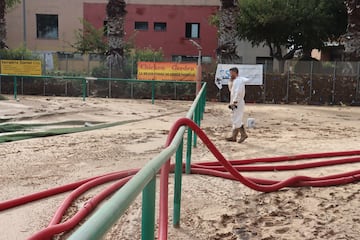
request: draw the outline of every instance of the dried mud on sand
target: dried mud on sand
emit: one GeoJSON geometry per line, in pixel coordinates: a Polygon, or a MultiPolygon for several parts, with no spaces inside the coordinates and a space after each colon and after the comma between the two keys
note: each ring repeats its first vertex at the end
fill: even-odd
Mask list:
{"type": "MultiPolygon", "coordinates": [[[[154,105],[148,100],[95,99],[90,97],[84,102],[79,98],[41,97],[21,96],[19,101],[9,100],[0,102],[0,118],[19,123],[41,123],[73,120],[84,121],[114,122],[137,119],[139,121],[110,128],[52,137],[34,139],[0,144],[0,178],[1,184],[0,201],[6,200],[103,174],[116,171],[139,168],[159,153],[165,143],[168,131],[176,119],[185,116],[192,102],[174,101],[155,101],[154,105]]],[[[169,239],[260,239],[264,240],[293,239],[357,239],[360,234],[360,214],[357,210],[360,206],[360,191],[357,183],[323,188],[287,188],[271,193],[261,193],[250,189],[238,182],[203,175],[184,175],[181,218],[180,228],[169,227],[169,239]]],[[[255,128],[247,129],[249,137],[243,144],[225,142],[224,137],[230,133],[229,111],[224,103],[209,103],[207,105],[201,127],[228,160],[324,152],[360,150],[360,108],[335,106],[331,107],[289,105],[260,105],[246,104],[245,118],[255,118],[256,124],[255,128]]],[[[24,239],[47,226],[57,208],[68,194],[63,194],[58,196],[5,211],[0,212],[0,238],[5,240],[24,239]]],[[[139,197],[127,212],[103,239],[140,239],[141,198],[139,197]]],[[[254,172],[242,173],[247,176],[278,180],[296,175],[321,176],[359,169],[360,164],[345,165],[292,172],[254,172]]],[[[192,162],[216,161],[200,140],[197,148],[192,151],[192,162]]],[[[66,219],[102,188],[97,188],[82,196],[67,213],[66,219]]],[[[171,176],[169,206],[172,207],[173,178],[171,176]]],[[[65,235],[54,239],[67,239],[65,235]]],[[[172,208],[170,208],[169,217],[171,222],[172,208]]]]}

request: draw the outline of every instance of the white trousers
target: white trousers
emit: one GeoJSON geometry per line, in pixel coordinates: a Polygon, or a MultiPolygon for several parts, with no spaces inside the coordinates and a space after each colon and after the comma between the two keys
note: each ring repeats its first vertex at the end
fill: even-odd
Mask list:
{"type": "Polygon", "coordinates": [[[237,108],[232,111],[231,115],[232,125],[232,129],[240,128],[243,124],[243,117],[245,104],[244,102],[240,102],[239,104],[238,102],[237,108]]]}

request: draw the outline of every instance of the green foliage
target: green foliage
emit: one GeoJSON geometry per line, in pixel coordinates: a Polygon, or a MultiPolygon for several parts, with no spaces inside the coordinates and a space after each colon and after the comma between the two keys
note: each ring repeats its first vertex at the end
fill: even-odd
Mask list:
{"type": "Polygon", "coordinates": [[[6,9],[9,9],[22,2],[20,1],[22,0],[5,0],[6,5],[6,9]]]}
{"type": "Polygon", "coordinates": [[[35,55],[29,50],[22,46],[23,47],[21,47],[14,49],[0,49],[0,59],[13,60],[38,60],[40,59],[39,56],[35,55]]]}
{"type": "Polygon", "coordinates": [[[99,78],[107,78],[109,75],[109,68],[105,65],[99,65],[101,66],[94,67],[92,70],[91,76],[99,78]]]}
{"type": "Polygon", "coordinates": [[[163,50],[160,48],[159,50],[155,50],[151,48],[144,48],[142,49],[136,49],[133,55],[134,58],[136,62],[141,61],[148,61],[159,62],[163,61],[164,57],[163,50]]]}
{"type": "Polygon", "coordinates": [[[130,72],[130,76],[137,73],[137,63],[140,61],[156,62],[160,62],[164,61],[164,54],[162,49],[155,50],[151,48],[144,48],[142,49],[136,49],[132,51],[129,51],[129,52],[126,58],[131,60],[132,61],[128,61],[126,66],[125,69],[126,72],[130,72]]]}
{"type": "Polygon", "coordinates": [[[305,1],[293,0],[289,0],[285,1],[281,0],[239,0],[240,10],[237,21],[238,36],[242,39],[247,39],[254,45],[258,45],[264,43],[270,47],[270,53],[274,58],[282,59],[281,46],[292,47],[292,54],[297,50],[308,51],[314,49],[320,49],[324,46],[324,42],[335,40],[346,31],[347,21],[347,12],[345,4],[343,0],[309,0],[305,1]]]}
{"type": "Polygon", "coordinates": [[[75,31],[75,35],[76,41],[72,46],[73,47],[79,52],[83,54],[86,53],[90,53],[105,54],[108,48],[104,35],[104,28],[97,29],[90,23],[85,20],[81,19],[83,20],[80,20],[83,25],[83,29],[79,29],[75,31]]]}

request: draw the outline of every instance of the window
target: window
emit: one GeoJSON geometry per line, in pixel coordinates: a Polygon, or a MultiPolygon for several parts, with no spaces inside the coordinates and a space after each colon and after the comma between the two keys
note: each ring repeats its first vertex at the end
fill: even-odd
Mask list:
{"type": "Polygon", "coordinates": [[[106,36],[108,35],[108,22],[109,21],[105,20],[103,22],[103,35],[106,36]]]}
{"type": "Polygon", "coordinates": [[[264,66],[264,72],[272,72],[273,70],[273,58],[271,57],[256,57],[256,64],[263,64],[264,66]]]}
{"type": "Polygon", "coordinates": [[[148,22],[135,22],[135,29],[137,30],[141,30],[145,31],[148,30],[148,22]]]}
{"type": "MultiPolygon", "coordinates": [[[[177,55],[172,55],[172,61],[175,62],[198,62],[198,56],[193,56],[177,55]]],[[[202,56],[201,58],[201,62],[204,63],[211,63],[212,61],[212,57],[208,56],[202,56]]]]}
{"type": "Polygon", "coordinates": [[[59,34],[58,33],[58,15],[37,14],[36,15],[37,37],[37,38],[44,39],[58,39],[59,34]]]}
{"type": "Polygon", "coordinates": [[[83,60],[83,55],[79,53],[62,52],[57,52],[58,59],[61,60],[66,60],[70,59],[75,60],[83,60]]]}
{"type": "Polygon", "coordinates": [[[154,25],[154,31],[166,31],[167,24],[164,22],[155,22],[154,25]]]}
{"type": "Polygon", "coordinates": [[[185,37],[188,38],[200,38],[200,24],[198,23],[186,23],[186,30],[185,37]]]}

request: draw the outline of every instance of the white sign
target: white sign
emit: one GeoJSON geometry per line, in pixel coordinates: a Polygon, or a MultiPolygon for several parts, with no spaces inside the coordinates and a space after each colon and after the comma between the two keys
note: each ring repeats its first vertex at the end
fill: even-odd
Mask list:
{"type": "Polygon", "coordinates": [[[215,77],[215,83],[219,89],[221,89],[223,85],[227,85],[230,78],[230,69],[234,67],[237,67],[239,71],[239,76],[242,77],[248,78],[250,80],[245,84],[248,85],[263,85],[263,65],[261,64],[252,65],[234,64],[218,64],[215,77]]]}

